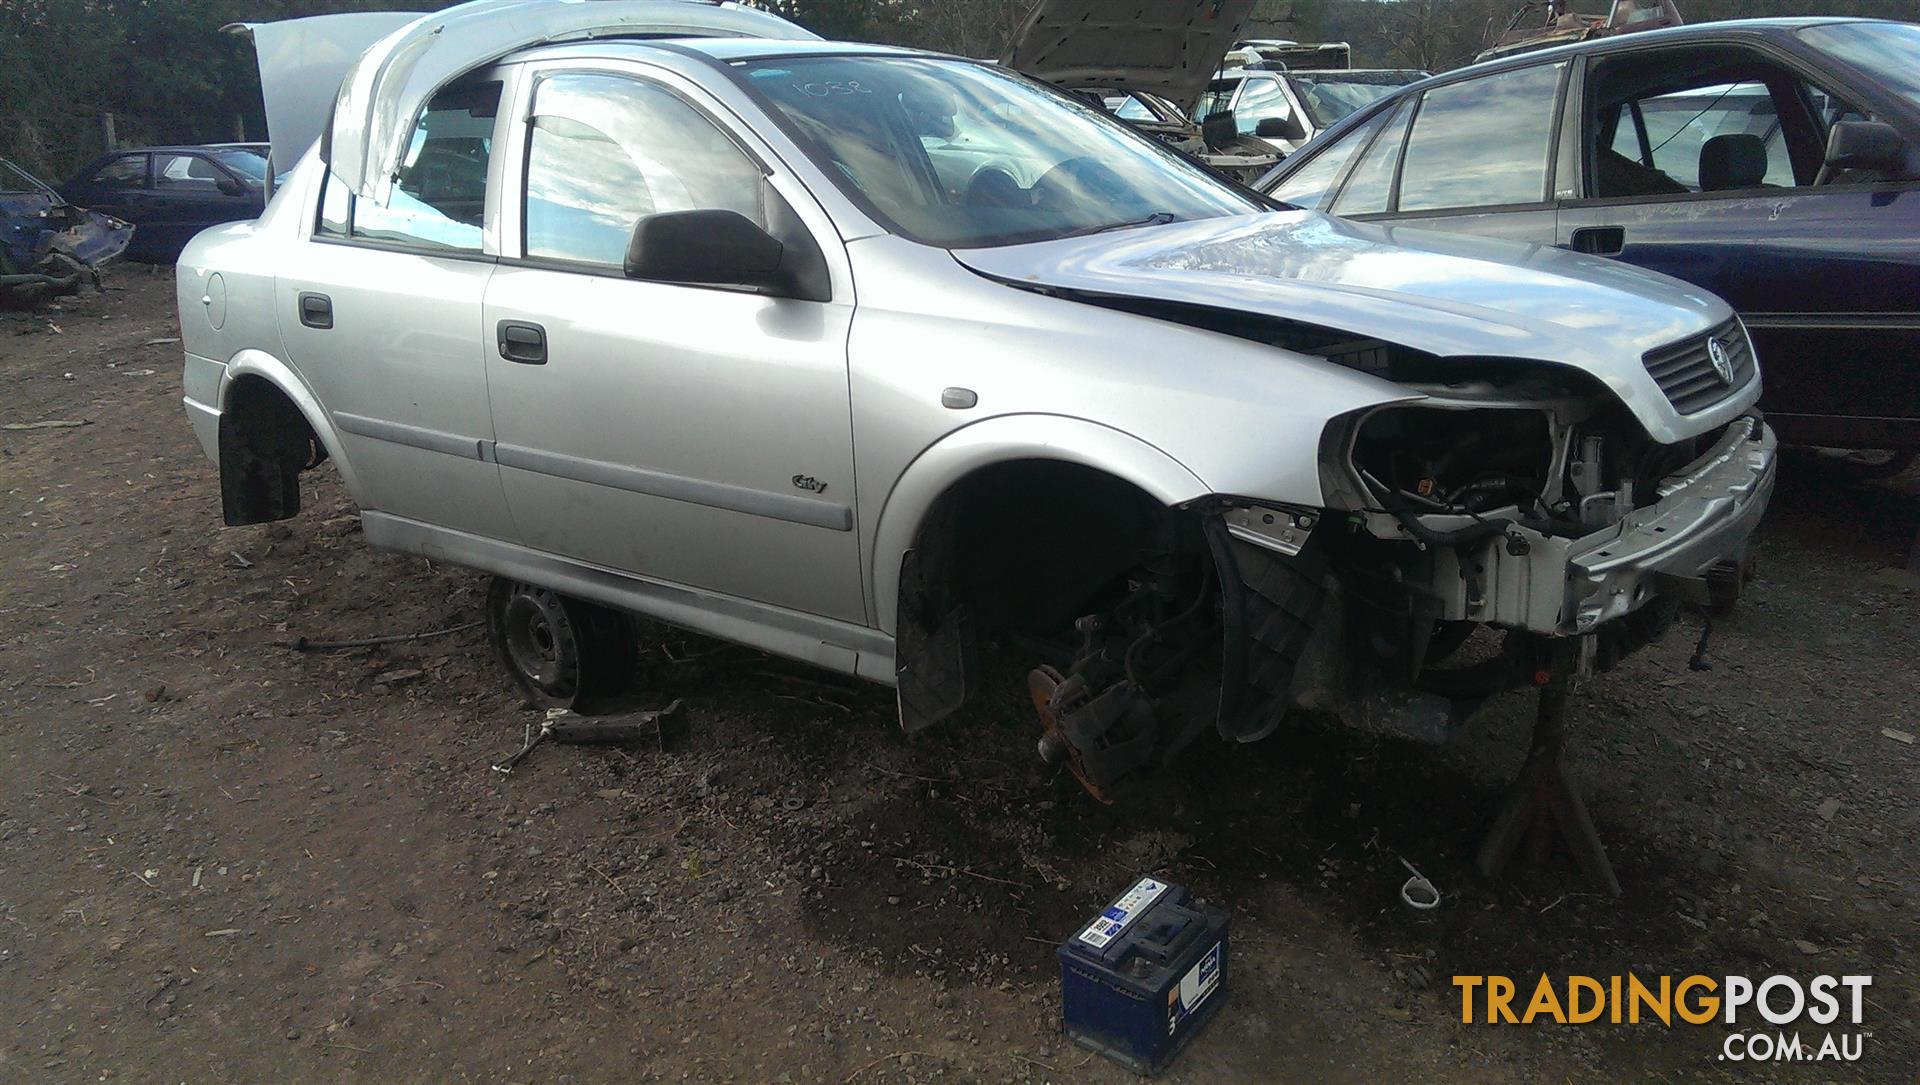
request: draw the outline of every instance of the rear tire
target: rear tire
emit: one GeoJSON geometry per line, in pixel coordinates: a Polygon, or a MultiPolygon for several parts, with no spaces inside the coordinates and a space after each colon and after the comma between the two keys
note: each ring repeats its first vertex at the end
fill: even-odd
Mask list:
{"type": "Polygon", "coordinates": [[[493,578],[486,605],[487,627],[496,658],[520,691],[538,708],[590,711],[596,703],[625,689],[634,671],[635,645],[630,623],[617,612],[504,577],[493,578]]]}

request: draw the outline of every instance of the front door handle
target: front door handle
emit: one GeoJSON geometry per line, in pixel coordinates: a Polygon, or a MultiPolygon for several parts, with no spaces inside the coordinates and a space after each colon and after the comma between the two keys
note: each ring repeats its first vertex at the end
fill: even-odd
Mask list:
{"type": "Polygon", "coordinates": [[[547,347],[544,329],[539,325],[525,322],[501,321],[497,329],[498,352],[503,359],[520,364],[531,365],[544,365],[547,361],[547,347]]]}
{"type": "Polygon", "coordinates": [[[299,315],[302,324],[307,327],[319,330],[330,330],[334,325],[333,309],[331,300],[327,295],[310,292],[300,293],[298,300],[299,315]]]}
{"type": "Polygon", "coordinates": [[[1569,246],[1573,251],[1600,256],[1617,256],[1624,250],[1625,236],[1624,227],[1618,226],[1581,227],[1573,231],[1569,246]]]}

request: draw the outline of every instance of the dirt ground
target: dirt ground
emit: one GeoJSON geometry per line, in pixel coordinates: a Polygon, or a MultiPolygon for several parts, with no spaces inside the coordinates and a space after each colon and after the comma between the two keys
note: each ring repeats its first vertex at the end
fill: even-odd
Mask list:
{"type": "Polygon", "coordinates": [[[511,778],[488,771],[534,717],[491,664],[480,629],[378,650],[302,655],[287,642],[441,630],[477,621],[485,577],[369,550],[335,478],[316,472],[299,519],[261,528],[222,528],[215,480],[182,415],[169,277],[133,267],[52,312],[0,315],[0,424],[84,419],[84,427],[0,431],[0,1082],[1123,1082],[1131,1077],[1062,1039],[1053,947],[1137,875],[1156,872],[1233,911],[1227,1004],[1166,1078],[1176,1082],[1919,1081],[1920,748],[1885,732],[1920,733],[1920,579],[1895,569],[1920,523],[1916,484],[1850,485],[1803,457],[1790,465],[1759,548],[1763,576],[1738,615],[1715,626],[1712,672],[1688,672],[1697,618],[1577,699],[1577,767],[1628,892],[1617,901],[1591,894],[1564,861],[1488,886],[1471,875],[1471,856],[1524,752],[1530,697],[1501,698],[1456,746],[1441,751],[1309,726],[1247,749],[1201,743],[1122,806],[1101,807],[1031,755],[1035,726],[1016,695],[984,722],[907,740],[892,721],[892,697],[695,636],[650,632],[636,705],[686,704],[659,744],[635,749],[542,748],[511,778]],[[1622,974],[1871,974],[1862,1062],[1764,1066],[1720,1061],[1724,1027],[1462,1025],[1455,974],[1622,974]],[[1430,915],[1400,905],[1404,856],[1447,894],[1430,915]]]}

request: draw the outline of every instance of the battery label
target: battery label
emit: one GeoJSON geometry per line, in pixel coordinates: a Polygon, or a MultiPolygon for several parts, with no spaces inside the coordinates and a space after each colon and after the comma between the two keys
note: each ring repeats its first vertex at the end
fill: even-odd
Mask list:
{"type": "Polygon", "coordinates": [[[1104,948],[1123,933],[1129,924],[1170,888],[1166,884],[1150,878],[1143,878],[1113,903],[1078,936],[1079,940],[1097,949],[1104,948]]]}
{"type": "Polygon", "coordinates": [[[1172,1034],[1181,1022],[1198,1010],[1200,1006],[1219,986],[1221,978],[1220,962],[1221,944],[1215,944],[1208,952],[1182,979],[1177,987],[1168,992],[1168,1033],[1172,1034]]]}

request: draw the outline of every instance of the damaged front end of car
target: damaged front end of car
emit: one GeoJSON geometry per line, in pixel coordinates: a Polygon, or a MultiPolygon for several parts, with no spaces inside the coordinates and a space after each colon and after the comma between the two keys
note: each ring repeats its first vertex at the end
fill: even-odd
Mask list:
{"type": "Polygon", "coordinates": [[[74,294],[88,280],[98,285],[98,269],[124,252],[132,237],[134,227],[118,219],[71,205],[40,180],[8,160],[0,159],[0,296],[16,304],[31,305],[51,297],[74,294]]]}
{"type": "MultiPolygon", "coordinates": [[[[1739,554],[1764,511],[1774,483],[1776,441],[1757,413],[1746,413],[1690,438],[1660,444],[1608,389],[1576,369],[1506,360],[1440,359],[1376,342],[1341,345],[1343,364],[1375,370],[1421,396],[1333,419],[1322,437],[1323,505],[1315,508],[1218,495],[1168,512],[1153,549],[1111,604],[1075,622],[1079,642],[1070,664],[1036,668],[1029,681],[1043,727],[1042,756],[1070,767],[1092,794],[1109,801],[1127,775],[1165,761],[1211,727],[1231,743],[1264,739],[1301,714],[1320,713],[1358,729],[1436,744],[1448,741],[1492,694],[1541,682],[1559,645],[1581,644],[1589,664],[1602,671],[1665,633],[1682,603],[1707,603],[1711,571],[1739,554]],[[1492,630],[1471,652],[1461,651],[1478,630],[1492,630]]],[[[1751,346],[1736,322],[1691,345],[1707,376],[1691,375],[1692,354],[1672,350],[1647,359],[1674,378],[1662,385],[1676,402],[1707,383],[1723,394],[1753,378],[1751,346]]]]}

